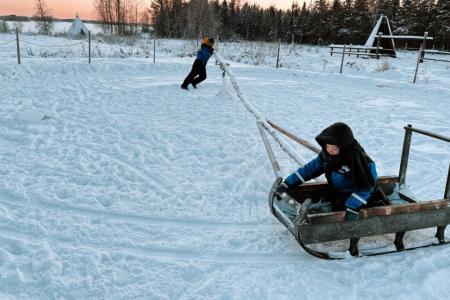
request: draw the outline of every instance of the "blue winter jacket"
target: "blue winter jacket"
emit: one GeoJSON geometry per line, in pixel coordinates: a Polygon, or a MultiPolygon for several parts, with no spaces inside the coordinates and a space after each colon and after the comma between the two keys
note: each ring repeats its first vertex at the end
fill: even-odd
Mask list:
{"type": "Polygon", "coordinates": [[[213,53],[213,49],[211,48],[207,48],[209,47],[204,44],[203,43],[200,49],[197,53],[197,58],[206,64],[213,53]]]}
{"type": "MultiPolygon", "coordinates": [[[[364,206],[374,191],[374,186],[369,190],[358,191],[354,190],[352,177],[349,173],[351,169],[347,166],[343,165],[339,171],[332,171],[327,178],[332,181],[330,183],[334,188],[340,192],[345,193],[349,195],[345,203],[346,207],[357,210],[364,206]]],[[[290,186],[296,186],[325,173],[325,166],[326,162],[323,161],[321,155],[318,155],[317,157],[302,167],[292,174],[285,178],[285,182],[290,186]]],[[[375,182],[378,178],[374,161],[368,164],[372,176],[375,182]]]]}

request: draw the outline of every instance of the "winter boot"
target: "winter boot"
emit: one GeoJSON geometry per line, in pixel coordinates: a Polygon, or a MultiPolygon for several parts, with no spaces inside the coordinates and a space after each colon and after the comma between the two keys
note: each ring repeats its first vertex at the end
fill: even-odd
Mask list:
{"type": "Polygon", "coordinates": [[[181,89],[188,90],[189,90],[187,86],[183,85],[181,85],[181,89]]]}

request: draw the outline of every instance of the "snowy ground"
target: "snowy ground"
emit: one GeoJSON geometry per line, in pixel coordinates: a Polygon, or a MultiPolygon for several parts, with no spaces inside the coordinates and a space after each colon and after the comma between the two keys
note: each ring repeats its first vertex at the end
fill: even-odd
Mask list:
{"type": "MultiPolygon", "coordinates": [[[[14,44],[1,45],[13,39],[11,34],[0,37],[0,87],[2,103],[0,117],[0,299],[395,299],[449,299],[450,291],[447,282],[450,275],[450,252],[447,246],[392,255],[330,262],[316,259],[301,250],[293,237],[271,215],[267,206],[267,196],[274,177],[253,116],[231,95],[217,96],[222,87],[221,72],[212,59],[208,66],[208,79],[197,90],[183,91],[178,87],[192,65],[192,47],[188,42],[161,40],[158,45],[157,62],[140,54],[122,58],[113,51],[122,45],[103,45],[108,58],[96,57],[90,66],[83,54],[64,55],[59,53],[49,58],[24,53],[21,66],[16,64],[14,44]]],[[[326,48],[302,47],[289,54],[289,47],[285,46],[282,59],[283,68],[274,69],[274,51],[251,45],[234,43],[219,45],[224,57],[228,59],[244,93],[261,113],[283,127],[311,141],[320,130],[336,121],[344,121],[351,125],[356,136],[376,162],[381,175],[397,175],[403,139],[403,128],[406,124],[450,136],[450,67],[443,63],[426,63],[420,68],[418,85],[411,84],[415,65],[416,53],[402,53],[399,59],[389,59],[390,69],[384,72],[376,71],[384,61],[349,58],[343,74],[339,74],[340,57],[329,57],[326,48]]],[[[442,199],[450,156],[450,145],[414,135],[407,179],[411,189],[422,199],[442,199]]],[[[71,44],[70,39],[33,37],[28,41],[45,46],[71,44]]],[[[297,166],[276,148],[285,176],[297,166]]],[[[407,241],[434,235],[434,230],[407,234],[407,241]]],[[[298,152],[308,160],[315,156],[298,147],[298,152]]]]}

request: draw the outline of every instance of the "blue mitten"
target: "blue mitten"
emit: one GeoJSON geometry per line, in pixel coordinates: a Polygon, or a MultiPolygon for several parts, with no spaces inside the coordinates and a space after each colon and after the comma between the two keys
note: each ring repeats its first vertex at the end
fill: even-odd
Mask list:
{"type": "Polygon", "coordinates": [[[275,195],[278,200],[281,200],[283,194],[287,191],[288,187],[284,180],[275,188],[275,195]]]}

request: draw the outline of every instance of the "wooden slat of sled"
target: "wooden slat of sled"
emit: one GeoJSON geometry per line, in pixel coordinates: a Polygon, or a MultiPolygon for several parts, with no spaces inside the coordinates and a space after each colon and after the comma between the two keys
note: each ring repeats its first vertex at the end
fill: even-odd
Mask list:
{"type": "MultiPolygon", "coordinates": [[[[309,183],[305,183],[303,184],[297,188],[294,188],[291,190],[300,191],[298,192],[321,189],[329,185],[326,181],[321,181],[323,182],[309,183]]],[[[395,183],[399,181],[399,177],[397,176],[380,176],[377,181],[377,185],[387,184],[391,184],[395,183]]]]}
{"type": "Polygon", "coordinates": [[[348,222],[338,222],[314,224],[301,224],[297,227],[299,235],[305,244],[310,244],[364,237],[373,236],[391,233],[402,232],[439,226],[444,226],[450,223],[450,207],[419,211],[415,212],[392,215],[375,216],[348,222]]]}
{"type": "MultiPolygon", "coordinates": [[[[448,207],[449,200],[433,200],[424,202],[397,205],[383,206],[364,209],[360,210],[360,218],[364,219],[375,216],[386,216],[399,214],[414,213],[422,211],[436,210],[448,207]]],[[[336,222],[340,222],[344,220],[345,212],[341,211],[340,212],[336,212],[317,214],[307,216],[307,220],[309,224],[320,224],[336,222]]]]}

